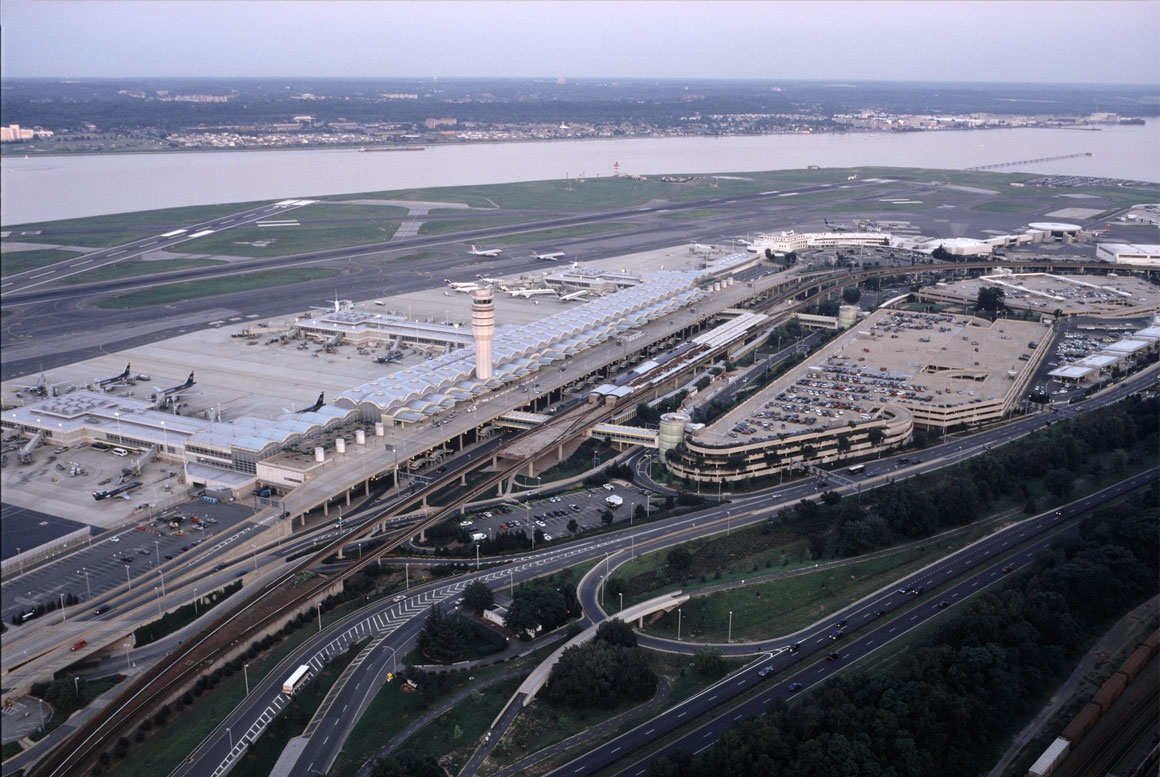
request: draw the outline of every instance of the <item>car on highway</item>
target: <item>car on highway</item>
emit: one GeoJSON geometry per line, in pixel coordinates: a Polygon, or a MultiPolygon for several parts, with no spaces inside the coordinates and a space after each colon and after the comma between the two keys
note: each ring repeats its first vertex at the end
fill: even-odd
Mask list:
{"type": "Polygon", "coordinates": [[[795,653],[799,651],[801,646],[800,643],[795,643],[790,645],[787,649],[789,653],[795,653]]]}
{"type": "Polygon", "coordinates": [[[100,615],[110,610],[112,606],[108,605],[101,605],[96,608],[94,612],[95,615],[100,615]]]}
{"type": "Polygon", "coordinates": [[[121,538],[118,536],[114,536],[109,538],[109,541],[112,542],[116,543],[121,541],[121,538]]]}
{"type": "Polygon", "coordinates": [[[759,677],[765,677],[769,675],[773,672],[773,665],[768,665],[759,670],[759,677]]]}
{"type": "Polygon", "coordinates": [[[832,632],[829,637],[831,641],[836,641],[840,639],[844,636],[842,631],[832,632]]]}
{"type": "Polygon", "coordinates": [[[941,600],[936,605],[939,610],[944,609],[949,606],[949,602],[945,600],[941,600]]]}
{"type": "Polygon", "coordinates": [[[1007,574],[1011,572],[1013,568],[1010,566],[1006,566],[1000,569],[1003,574],[1007,574]]]}
{"type": "Polygon", "coordinates": [[[831,652],[826,654],[826,660],[832,661],[836,661],[841,655],[837,652],[831,652]]]}
{"type": "Polygon", "coordinates": [[[392,598],[392,603],[398,603],[402,602],[406,600],[406,594],[398,594],[392,598]]]}
{"type": "Polygon", "coordinates": [[[790,693],[794,693],[798,691],[804,686],[799,682],[793,682],[788,685],[787,689],[790,693]]]}
{"type": "Polygon", "coordinates": [[[70,650],[75,651],[83,648],[87,645],[87,641],[82,639],[77,642],[71,646],[70,650]]]}
{"type": "Polygon", "coordinates": [[[840,629],[846,627],[848,622],[846,619],[841,619],[835,624],[835,628],[840,629]]]}
{"type": "Polygon", "coordinates": [[[880,617],[884,615],[884,611],[880,609],[873,611],[874,616],[876,617],[880,617]]]}

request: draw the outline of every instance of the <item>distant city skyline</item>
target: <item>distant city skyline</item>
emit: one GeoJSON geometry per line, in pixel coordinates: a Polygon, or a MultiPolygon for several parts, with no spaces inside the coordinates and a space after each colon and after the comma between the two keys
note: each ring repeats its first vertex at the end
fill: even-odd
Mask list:
{"type": "Polygon", "coordinates": [[[1160,0],[989,2],[904,0],[897,2],[628,1],[544,2],[540,0],[281,2],[261,0],[186,0],[180,3],[145,0],[6,0],[0,7],[0,64],[5,78],[200,77],[395,77],[680,78],[1160,84],[1160,0]]]}

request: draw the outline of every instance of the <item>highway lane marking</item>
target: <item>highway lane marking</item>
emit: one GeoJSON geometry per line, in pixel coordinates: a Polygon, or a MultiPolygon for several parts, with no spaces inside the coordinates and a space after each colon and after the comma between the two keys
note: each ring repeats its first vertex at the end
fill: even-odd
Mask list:
{"type": "Polygon", "coordinates": [[[49,275],[54,274],[55,270],[52,270],[36,275],[29,276],[29,280],[49,275]]]}
{"type": "Polygon", "coordinates": [[[93,261],[92,259],[86,259],[69,266],[72,267],[78,267],[84,264],[89,263],[93,261]]]}

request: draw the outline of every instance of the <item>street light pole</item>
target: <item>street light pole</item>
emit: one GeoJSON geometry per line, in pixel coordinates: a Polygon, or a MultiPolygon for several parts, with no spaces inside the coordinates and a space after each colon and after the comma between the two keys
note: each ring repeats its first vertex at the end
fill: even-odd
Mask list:
{"type": "Polygon", "coordinates": [[[618,612],[622,612],[623,610],[623,592],[619,592],[621,593],[618,593],[619,601],[619,608],[618,612]]]}
{"type": "Polygon", "coordinates": [[[128,589],[131,593],[131,581],[129,569],[128,565],[123,566],[125,567],[128,589]]]}
{"type": "Polygon", "coordinates": [[[318,613],[319,633],[321,633],[322,629],[321,607],[321,603],[317,603],[316,606],[318,613]]]}
{"type": "Polygon", "coordinates": [[[91,599],[91,588],[89,574],[87,571],[87,568],[83,568],[80,572],[85,576],[86,582],[86,587],[87,595],[88,599],[91,599]]]}
{"type": "Polygon", "coordinates": [[[681,641],[681,632],[682,616],[682,612],[680,608],[678,608],[678,622],[677,641],[681,641]]]}
{"type": "Polygon", "coordinates": [[[727,642],[731,643],[732,639],[731,638],[732,620],[733,616],[733,611],[729,611],[729,616],[728,633],[727,642]]]}
{"type": "Polygon", "coordinates": [[[165,588],[164,573],[162,569],[159,569],[159,571],[161,582],[161,586],[162,596],[167,596],[166,590],[165,588]]]}
{"type": "Polygon", "coordinates": [[[227,732],[229,740],[229,746],[231,753],[234,748],[232,736],[232,732],[230,727],[226,727],[227,732]]]}
{"type": "Polygon", "coordinates": [[[194,597],[195,617],[199,615],[198,600],[198,589],[194,586],[194,597]]]}
{"type": "Polygon", "coordinates": [[[243,667],[244,672],[245,688],[245,695],[248,696],[250,692],[248,680],[248,664],[244,664],[243,667]]]}

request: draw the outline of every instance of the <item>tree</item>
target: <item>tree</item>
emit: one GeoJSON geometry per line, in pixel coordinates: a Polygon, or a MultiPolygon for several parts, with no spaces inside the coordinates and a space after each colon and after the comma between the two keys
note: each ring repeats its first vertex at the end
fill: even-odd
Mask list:
{"type": "Polygon", "coordinates": [[[681,579],[687,574],[691,567],[693,559],[692,554],[688,549],[682,546],[677,546],[670,550],[667,557],[667,568],[670,579],[681,579]]]}
{"type": "Polygon", "coordinates": [[[463,590],[463,597],[465,609],[478,615],[494,603],[494,595],[490,588],[483,581],[476,580],[466,586],[463,590]]]}
{"type": "Polygon", "coordinates": [[[601,623],[598,627],[594,639],[606,642],[610,644],[632,648],[637,646],[637,638],[631,626],[618,618],[612,618],[601,623]]]}
{"type": "Polygon", "coordinates": [[[420,755],[410,750],[402,750],[377,760],[372,768],[371,777],[444,777],[445,772],[430,755],[420,755]]]}
{"type": "Polygon", "coordinates": [[[1005,309],[1005,292],[1003,288],[998,286],[984,286],[980,286],[975,306],[975,310],[980,311],[989,311],[998,312],[1005,309]]]}
{"type": "Polygon", "coordinates": [[[851,286],[843,288],[842,296],[845,303],[849,305],[855,305],[861,300],[861,291],[859,287],[855,286],[851,286]]]}
{"type": "Polygon", "coordinates": [[[611,510],[607,509],[603,509],[601,513],[601,521],[605,526],[609,526],[613,523],[614,519],[614,515],[611,510]]]}
{"type": "Polygon", "coordinates": [[[637,701],[647,698],[655,692],[657,677],[649,665],[644,651],[637,647],[630,647],[597,640],[587,644],[567,648],[551,671],[543,695],[550,702],[576,708],[592,707],[610,709],[624,700],[637,701]]]}
{"type": "Polygon", "coordinates": [[[567,622],[570,612],[568,598],[560,591],[543,586],[525,586],[516,591],[505,622],[506,627],[518,633],[535,632],[538,627],[550,630],[557,628],[567,622]]]}
{"type": "Polygon", "coordinates": [[[567,530],[571,533],[575,533],[578,531],[579,525],[576,519],[573,517],[568,521],[567,526],[567,530]]]}
{"type": "Polygon", "coordinates": [[[634,508],[633,515],[635,520],[641,520],[647,516],[647,511],[644,504],[637,503],[634,508]]]}
{"type": "Polygon", "coordinates": [[[459,659],[465,651],[470,635],[470,627],[466,619],[457,614],[445,615],[438,603],[431,608],[418,638],[419,650],[431,660],[439,662],[449,662],[459,659]]]}
{"type": "Polygon", "coordinates": [[[1063,468],[1049,469],[1043,476],[1044,484],[1057,498],[1065,498],[1070,495],[1074,486],[1074,475],[1070,470],[1063,468]]]}
{"type": "Polygon", "coordinates": [[[694,668],[700,674],[707,676],[716,676],[722,674],[726,667],[726,663],[721,650],[714,647],[704,647],[695,651],[694,656],[694,668]]]}

